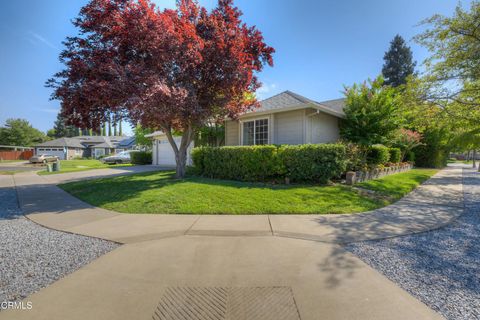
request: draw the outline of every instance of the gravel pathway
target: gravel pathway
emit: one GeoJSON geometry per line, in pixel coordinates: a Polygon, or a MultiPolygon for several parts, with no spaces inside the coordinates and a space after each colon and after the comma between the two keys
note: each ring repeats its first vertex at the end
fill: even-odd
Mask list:
{"type": "Polygon", "coordinates": [[[464,192],[466,211],[459,219],[444,228],[424,233],[390,239],[362,242],[349,245],[345,247],[367,263],[385,275],[390,279],[448,319],[480,319],[480,174],[471,169],[463,169],[464,192]]]}
{"type": "Polygon", "coordinates": [[[20,300],[85,265],[100,256],[118,247],[118,244],[93,238],[59,232],[42,227],[26,219],[19,210],[15,188],[3,186],[0,190],[0,302],[20,300]]]}

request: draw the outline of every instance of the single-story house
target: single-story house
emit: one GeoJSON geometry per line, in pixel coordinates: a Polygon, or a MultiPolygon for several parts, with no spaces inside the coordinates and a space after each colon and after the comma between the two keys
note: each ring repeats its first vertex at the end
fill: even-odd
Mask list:
{"type": "Polygon", "coordinates": [[[66,138],[59,138],[39,144],[35,146],[35,154],[48,154],[57,156],[62,160],[68,159],[69,160],[78,157],[89,157],[98,158],[105,155],[114,154],[122,151],[135,149],[135,137],[117,136],[76,136],[78,137],[66,138]]]}
{"type": "Polygon", "coordinates": [[[72,159],[76,157],[82,157],[86,148],[85,146],[80,143],[77,139],[71,138],[59,138],[53,140],[42,143],[35,146],[35,154],[38,155],[46,154],[56,156],[62,160],[68,159],[72,159]]]}
{"type": "Polygon", "coordinates": [[[260,107],[251,112],[247,112],[235,120],[226,120],[225,125],[225,144],[228,146],[274,144],[289,144],[293,145],[313,143],[313,144],[334,142],[339,139],[339,120],[345,116],[343,110],[346,99],[341,99],[318,102],[314,101],[292,92],[286,91],[260,102],[260,107]]]}
{"type": "MultiPolygon", "coordinates": [[[[275,144],[289,144],[293,145],[313,143],[313,144],[334,142],[339,139],[339,120],[345,116],[343,110],[345,103],[345,99],[340,99],[317,102],[290,91],[286,91],[260,102],[260,107],[250,112],[245,113],[234,120],[226,120],[225,125],[225,144],[229,146],[275,144]]],[[[174,153],[164,133],[159,131],[147,136],[153,138],[153,165],[175,165],[175,158],[174,153]]],[[[177,136],[176,140],[178,146],[181,138],[177,136]]],[[[193,146],[192,142],[188,155],[193,146]]],[[[188,158],[188,164],[192,159],[188,158]]]]}

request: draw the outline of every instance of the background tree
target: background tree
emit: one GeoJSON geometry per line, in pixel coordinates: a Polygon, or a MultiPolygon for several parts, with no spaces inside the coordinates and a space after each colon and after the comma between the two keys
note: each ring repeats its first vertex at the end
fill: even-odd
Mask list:
{"type": "MultiPolygon", "coordinates": [[[[480,105],[480,57],[478,53],[480,49],[480,2],[472,1],[469,10],[458,5],[452,18],[437,14],[421,22],[427,28],[424,32],[415,37],[416,41],[427,48],[432,54],[424,63],[426,70],[425,81],[431,85],[426,98],[444,108],[451,102],[463,105],[470,111],[477,112],[480,105]]],[[[464,119],[469,119],[468,115],[464,119]]]]}
{"type": "Polygon", "coordinates": [[[22,119],[7,119],[4,126],[0,128],[0,145],[19,146],[34,146],[34,145],[48,140],[48,137],[44,133],[39,130],[32,127],[30,123],[26,120],[22,119]]]}
{"type": "Polygon", "coordinates": [[[77,135],[78,133],[78,129],[74,126],[70,125],[66,125],[66,119],[61,115],[63,114],[59,113],[54,123],[54,136],[55,138],[68,137],[73,137],[77,135]]]}
{"type": "Polygon", "coordinates": [[[359,144],[364,147],[375,144],[388,144],[391,140],[393,133],[402,126],[402,117],[400,113],[399,100],[396,90],[391,87],[383,85],[383,79],[379,77],[375,80],[361,85],[355,84],[351,88],[345,87],[346,105],[344,109],[346,116],[340,123],[340,135],[345,140],[359,144]]]}
{"type": "Polygon", "coordinates": [[[196,130],[211,121],[218,121],[226,116],[235,118],[240,114],[259,105],[252,95],[260,85],[255,73],[261,71],[265,63],[273,66],[272,55],[275,50],[265,44],[261,32],[254,27],[248,27],[241,19],[241,13],[233,4],[233,0],[219,0],[217,5],[210,13],[194,0],[177,0],[177,10],[158,10],[154,4],[147,0],[91,0],[81,11],[74,24],[80,31],[79,36],[67,38],[66,47],[60,57],[66,68],[47,83],[55,89],[52,97],[61,101],[63,115],[67,117],[70,123],[87,127],[95,127],[106,120],[111,113],[119,114],[121,119],[129,119],[132,124],[140,123],[144,127],[163,130],[175,152],[177,177],[184,177],[188,148],[196,130]],[[180,145],[176,144],[173,137],[175,130],[182,133],[180,145]]]}
{"type": "Polygon", "coordinates": [[[134,134],[136,143],[136,145],[142,148],[145,148],[150,150],[152,147],[152,139],[150,138],[145,137],[145,136],[154,132],[154,130],[147,128],[142,127],[139,123],[137,125],[134,130],[134,134]]]}
{"type": "Polygon", "coordinates": [[[413,57],[411,49],[406,44],[405,40],[400,35],[396,35],[392,41],[391,41],[389,50],[384,54],[384,64],[382,70],[385,85],[390,85],[393,87],[397,87],[406,83],[408,76],[414,74],[416,62],[413,61],[413,57]]]}

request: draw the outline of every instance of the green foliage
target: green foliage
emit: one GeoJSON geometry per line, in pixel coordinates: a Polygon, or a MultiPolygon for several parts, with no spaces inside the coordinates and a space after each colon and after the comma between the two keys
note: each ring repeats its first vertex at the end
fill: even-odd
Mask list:
{"type": "Polygon", "coordinates": [[[415,153],[412,151],[411,151],[407,153],[405,157],[405,160],[409,162],[415,162],[415,153]]]}
{"type": "Polygon", "coordinates": [[[335,177],[339,177],[346,170],[346,148],[340,144],[306,144],[308,145],[290,146],[282,146],[280,149],[280,155],[281,161],[285,167],[286,171],[286,176],[296,182],[316,182],[325,183],[335,177]]]}
{"type": "Polygon", "coordinates": [[[449,153],[449,150],[443,140],[445,137],[445,131],[441,129],[430,129],[424,133],[422,141],[424,144],[417,147],[413,149],[415,156],[415,163],[417,167],[436,168],[441,168],[446,167],[449,153]]]}
{"type": "MultiPolygon", "coordinates": [[[[65,124],[66,120],[62,115],[61,113],[58,113],[55,122],[54,121],[53,136],[54,138],[69,137],[73,137],[78,135],[79,129],[73,126],[65,124]]],[[[52,134],[52,132],[49,133],[52,134]]]]}
{"type": "Polygon", "coordinates": [[[144,151],[141,151],[137,152],[132,152],[130,153],[131,161],[132,164],[141,165],[145,165],[152,164],[152,152],[144,151]]]}
{"type": "Polygon", "coordinates": [[[389,148],[386,147],[382,145],[374,145],[368,148],[367,157],[367,164],[375,166],[380,165],[382,165],[386,163],[390,160],[390,155],[389,148]]]}
{"type": "Polygon", "coordinates": [[[197,130],[194,140],[195,142],[195,146],[210,146],[214,147],[223,146],[225,143],[225,127],[222,125],[215,124],[211,125],[204,126],[197,130]]]}
{"type": "Polygon", "coordinates": [[[415,37],[416,42],[427,48],[433,54],[425,61],[427,81],[431,83],[430,97],[438,103],[443,104],[450,101],[454,101],[465,106],[470,110],[478,109],[480,105],[480,61],[479,57],[480,33],[479,23],[480,11],[480,2],[472,1],[469,9],[459,4],[451,17],[436,14],[422,22],[425,27],[425,31],[415,37]]]}
{"type": "Polygon", "coordinates": [[[32,127],[30,123],[26,120],[22,119],[7,119],[4,126],[0,128],[0,145],[21,146],[33,146],[36,144],[41,143],[48,140],[48,137],[44,133],[39,130],[32,127]]]}
{"type": "Polygon", "coordinates": [[[401,162],[402,158],[402,153],[400,149],[398,148],[389,148],[389,161],[393,163],[397,163],[401,162]]]}
{"type": "Polygon", "coordinates": [[[366,162],[365,157],[365,153],[360,146],[356,145],[357,144],[346,142],[341,143],[345,146],[346,150],[346,171],[357,171],[362,170],[365,166],[366,162]]]}
{"type": "Polygon", "coordinates": [[[343,139],[365,146],[376,144],[385,144],[389,142],[394,132],[401,126],[402,118],[399,109],[399,101],[397,93],[394,88],[387,86],[383,86],[383,79],[380,77],[373,81],[369,81],[369,85],[365,84],[361,85],[355,84],[349,88],[345,88],[346,104],[345,110],[346,117],[340,122],[340,134],[343,139]]]}
{"type": "Polygon", "coordinates": [[[194,148],[192,152],[192,159],[195,166],[200,174],[206,177],[224,179],[244,181],[263,181],[278,177],[282,170],[281,163],[278,154],[278,148],[274,146],[269,145],[267,146],[253,146],[231,147],[204,147],[194,148]]]}
{"type": "Polygon", "coordinates": [[[151,149],[152,147],[152,139],[148,138],[144,136],[154,132],[154,130],[147,128],[142,127],[139,123],[135,128],[134,130],[134,134],[136,143],[137,146],[144,147],[151,149]]]}
{"type": "Polygon", "coordinates": [[[264,181],[288,178],[295,182],[312,182],[325,183],[332,178],[340,176],[346,169],[346,147],[339,144],[322,144],[320,145],[278,146],[267,145],[263,146],[219,147],[203,147],[195,148],[192,153],[192,159],[197,171],[203,176],[214,178],[247,181],[264,181]]]}
{"type": "Polygon", "coordinates": [[[416,62],[413,61],[412,52],[410,48],[406,44],[404,39],[400,35],[396,35],[392,41],[391,40],[389,51],[385,52],[384,59],[385,62],[382,69],[382,74],[385,80],[385,85],[389,85],[393,87],[397,87],[406,83],[408,77],[414,73],[416,62]]]}

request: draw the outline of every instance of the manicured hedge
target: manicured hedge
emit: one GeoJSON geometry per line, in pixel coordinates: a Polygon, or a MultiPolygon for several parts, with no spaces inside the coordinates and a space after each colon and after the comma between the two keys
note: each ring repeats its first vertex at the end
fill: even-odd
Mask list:
{"type": "Polygon", "coordinates": [[[195,148],[192,153],[192,159],[197,173],[206,177],[246,181],[265,181],[288,178],[293,182],[315,182],[324,183],[334,177],[339,177],[346,169],[346,153],[344,145],[335,144],[321,144],[322,145],[276,146],[271,145],[263,146],[217,147],[205,147],[195,148]]]}
{"type": "Polygon", "coordinates": [[[194,148],[192,152],[192,160],[197,172],[201,175],[212,178],[246,181],[263,181],[267,179],[274,178],[278,176],[282,169],[278,155],[278,147],[267,145],[269,146],[220,147],[204,147],[194,148]]]}
{"type": "Polygon", "coordinates": [[[401,154],[401,150],[398,148],[389,148],[389,161],[393,163],[399,163],[402,159],[401,160],[402,155],[401,154]]]}
{"type": "Polygon", "coordinates": [[[390,155],[389,148],[386,147],[382,145],[374,145],[369,148],[367,155],[367,163],[370,165],[381,165],[387,163],[390,159],[390,155]]]}
{"type": "Polygon", "coordinates": [[[333,177],[339,177],[345,171],[347,162],[346,159],[346,150],[345,146],[338,144],[306,144],[308,145],[290,146],[281,146],[280,153],[281,162],[285,168],[285,176],[296,182],[316,182],[325,183],[333,177]]]}
{"type": "Polygon", "coordinates": [[[152,152],[138,151],[140,152],[132,152],[130,153],[131,161],[132,164],[141,165],[153,164],[152,163],[152,152]]]}

